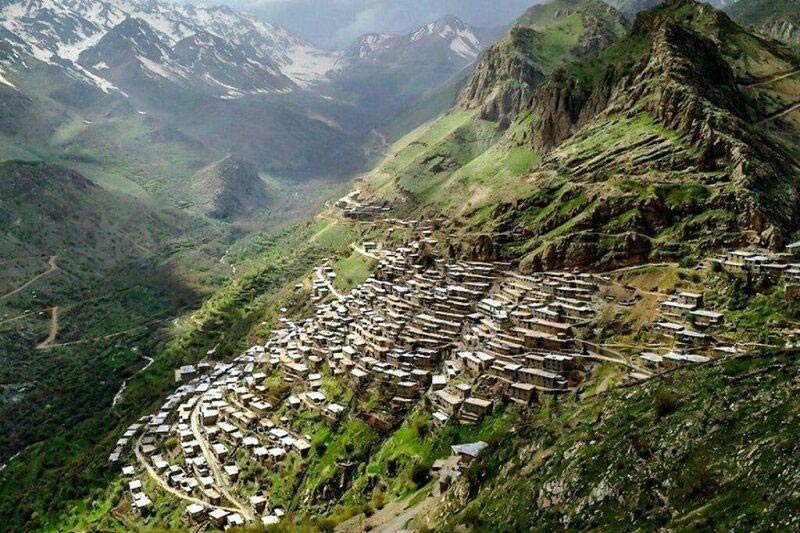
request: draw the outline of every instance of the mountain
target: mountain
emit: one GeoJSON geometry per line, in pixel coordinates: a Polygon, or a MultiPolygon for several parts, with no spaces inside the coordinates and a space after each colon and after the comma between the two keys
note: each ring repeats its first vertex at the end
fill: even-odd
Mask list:
{"type": "Polygon", "coordinates": [[[199,53],[219,58],[230,73],[255,68],[273,75],[272,83],[257,87],[229,85],[231,97],[258,91],[284,91],[290,87],[305,86],[321,78],[336,60],[335,54],[328,54],[293,36],[281,28],[221,7],[203,8],[157,1],[131,0],[52,2],[45,0],[5,2],[0,13],[3,27],[13,39],[9,43],[17,54],[25,54],[44,62],[58,64],[105,90],[112,89],[98,73],[86,73],[83,68],[101,66],[103,50],[110,54],[128,54],[130,59],[138,56],[147,61],[153,74],[160,76],[183,65],[171,58],[173,48],[183,41],[199,34],[207,37],[195,42],[199,53]],[[220,46],[236,48],[251,60],[245,64],[230,61],[220,46]]]}
{"type": "MultiPolygon", "coordinates": [[[[628,35],[591,57],[556,68],[547,80],[533,88],[510,125],[490,113],[482,116],[479,105],[463,106],[412,138],[379,175],[394,178],[376,183],[381,196],[415,211],[449,212],[465,235],[464,252],[487,257],[522,257],[523,264],[533,269],[635,263],[646,259],[679,257],[699,248],[750,243],[779,248],[798,230],[798,79],[794,75],[798,58],[788,49],[755,37],[706,4],[672,1],[638,16],[628,35]],[[492,245],[479,235],[482,231],[492,236],[492,245]]],[[[479,67],[462,97],[470,98],[487,77],[479,67]]]]}
{"type": "MultiPolygon", "coordinates": [[[[0,401],[4,457],[21,453],[0,470],[0,515],[10,531],[185,529],[197,503],[217,496],[191,490],[195,476],[226,490],[223,500],[257,522],[261,495],[287,528],[305,530],[598,530],[791,529],[798,522],[795,415],[799,366],[793,333],[800,316],[792,282],[728,271],[716,255],[743,247],[779,249],[800,231],[800,117],[797,56],[790,48],[752,33],[709,5],[686,0],[670,0],[625,22],[613,8],[589,2],[559,2],[527,12],[493,53],[487,52],[461,92],[460,105],[392,143],[379,167],[357,179],[350,194],[305,223],[249,237],[224,253],[205,239],[206,229],[224,226],[200,216],[199,240],[170,243],[147,267],[178,251],[217,252],[221,264],[250,257],[252,270],[223,287],[197,309],[178,319],[165,312],[163,326],[136,335],[111,312],[111,331],[72,316],[72,335],[94,330],[89,342],[44,356],[35,347],[46,335],[44,319],[15,335],[28,350],[15,350],[0,401]],[[498,392],[519,376],[510,361],[540,359],[518,343],[521,319],[558,334],[541,335],[558,346],[575,335],[574,369],[567,390],[542,389],[538,403],[520,408],[498,392]],[[642,351],[690,349],[660,332],[675,325],[663,302],[699,298],[724,315],[713,357],[648,375],[639,372],[642,351]],[[484,413],[447,417],[433,394],[433,374],[453,393],[447,404],[459,404],[468,393],[484,413]],[[174,370],[203,361],[219,367],[190,383],[174,384],[174,370]],[[524,85],[525,95],[497,114],[497,89],[524,85]],[[581,314],[568,324],[530,317],[553,315],[545,301],[581,314]],[[109,455],[117,449],[143,486],[146,502],[109,455]],[[461,346],[495,352],[494,366],[481,373],[485,359],[460,352],[461,346]],[[261,464],[267,446],[282,446],[287,457],[261,464]],[[429,379],[415,399],[404,398],[412,379],[429,379]],[[170,470],[181,492],[149,467],[170,470]],[[194,445],[220,438],[212,453],[194,445]],[[447,297],[450,290],[474,297],[447,297]]],[[[282,205],[258,188],[259,169],[227,151],[190,176],[194,184],[159,189],[189,200],[210,193],[197,210],[246,210],[251,197],[282,205]]],[[[137,312],[174,311],[145,284],[135,298],[137,312]]],[[[350,51],[364,61],[379,51],[386,36],[372,36],[350,51]]],[[[112,116],[128,116],[111,91],[96,96],[112,116]]],[[[163,127],[158,138],[187,147],[191,140],[163,127]]],[[[45,115],[22,130],[34,134],[58,120],[45,115]]],[[[64,288],[72,310],[91,300],[64,288]]],[[[121,296],[113,279],[104,297],[115,304],[121,296]]],[[[27,117],[30,110],[8,108],[2,114],[27,117]]],[[[70,188],[88,185],[75,175],[70,188]]],[[[150,111],[135,123],[144,130],[150,111]]]]}
{"type": "Polygon", "coordinates": [[[459,105],[466,109],[479,109],[482,118],[501,122],[506,125],[512,121],[531,96],[533,88],[544,81],[556,68],[567,62],[588,57],[607,47],[626,30],[628,23],[621,14],[598,0],[561,0],[534,6],[526,11],[517,21],[507,37],[491,47],[481,59],[463,93],[459,105]]]}
{"type": "Polygon", "coordinates": [[[330,91],[368,111],[375,125],[393,118],[443,85],[457,82],[468,75],[468,70],[484,48],[493,42],[496,31],[475,28],[453,16],[448,16],[418,28],[405,35],[368,34],[361,37],[344,52],[338,68],[329,73],[331,84],[330,91]]]}
{"type": "Polygon", "coordinates": [[[0,211],[3,224],[1,232],[3,256],[8,258],[59,254],[65,256],[64,262],[70,262],[69,255],[83,260],[97,258],[99,264],[110,265],[117,261],[133,259],[145,255],[166,244],[161,236],[179,234],[187,229],[186,222],[177,212],[164,212],[136,199],[110,193],[74,170],[49,164],[9,161],[0,163],[0,185],[3,193],[0,202],[0,211]]]}
{"type": "Polygon", "coordinates": [[[212,218],[223,219],[243,218],[257,210],[265,208],[268,204],[269,200],[265,184],[260,177],[254,165],[237,160],[231,157],[227,157],[204,168],[178,186],[175,194],[183,204],[212,218]]]}
{"type": "Polygon", "coordinates": [[[789,0],[740,0],[726,7],[726,11],[732,19],[741,24],[752,28],[760,34],[788,44],[800,50],[800,10],[797,5],[789,0]]]}
{"type": "MultiPolygon", "coordinates": [[[[638,12],[654,8],[662,4],[665,0],[606,0],[607,3],[627,15],[634,15],[638,12]]],[[[722,8],[730,5],[736,2],[738,0],[707,0],[707,3],[717,8],[722,8]]]]}

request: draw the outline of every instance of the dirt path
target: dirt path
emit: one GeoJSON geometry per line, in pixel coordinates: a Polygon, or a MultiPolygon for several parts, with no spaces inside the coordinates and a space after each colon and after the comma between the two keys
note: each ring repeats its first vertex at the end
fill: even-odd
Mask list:
{"type": "Polygon", "coordinates": [[[323,282],[335,298],[340,301],[344,299],[344,296],[336,290],[336,289],[327,277],[323,274],[321,266],[316,271],[317,278],[323,282]]]}
{"type": "Polygon", "coordinates": [[[36,314],[32,311],[28,311],[30,312],[24,313],[21,315],[9,318],[2,320],[0,320],[0,325],[3,324],[16,321],[27,317],[36,314]]]}
{"type": "Polygon", "coordinates": [[[119,389],[112,400],[112,407],[116,406],[119,401],[120,401],[130,379],[131,379],[145,371],[146,371],[149,366],[153,364],[154,360],[153,358],[144,355],[144,359],[148,360],[148,363],[138,371],[130,378],[124,380],[119,389]]]}
{"type": "Polygon", "coordinates": [[[207,439],[203,436],[200,430],[199,414],[202,403],[202,396],[198,401],[191,415],[191,429],[198,443],[216,482],[215,488],[218,489],[222,496],[233,504],[236,509],[246,520],[251,522],[255,520],[255,515],[248,507],[240,503],[236,497],[231,493],[228,486],[225,482],[221,469],[216,457],[208,445],[207,439]]]}
{"type": "Polygon", "coordinates": [[[800,110],[800,101],[793,103],[787,107],[772,114],[759,121],[757,124],[760,125],[776,119],[780,117],[784,116],[796,110],[800,110]]]}
{"type": "Polygon", "coordinates": [[[619,273],[633,271],[650,267],[663,267],[678,266],[678,263],[664,262],[660,263],[650,263],[639,265],[630,266],[607,271],[598,273],[598,275],[606,275],[619,273]]]}
{"type": "Polygon", "coordinates": [[[50,257],[48,262],[49,268],[48,270],[36,276],[21,286],[9,292],[4,295],[0,296],[0,301],[4,300],[19,293],[23,291],[40,279],[50,274],[58,269],[56,262],[57,256],[54,255],[50,257]]]}
{"type": "Polygon", "coordinates": [[[41,345],[37,346],[37,349],[44,350],[86,344],[99,341],[106,340],[142,329],[147,328],[155,324],[170,321],[172,318],[166,319],[159,319],[151,321],[145,324],[121,331],[98,337],[60,343],[53,343],[46,345],[41,345]]]}
{"type": "Polygon", "coordinates": [[[366,251],[364,248],[360,247],[354,243],[351,244],[352,249],[361,255],[367,258],[376,260],[380,260],[380,258],[376,255],[372,253],[366,251]]]}
{"type": "Polygon", "coordinates": [[[427,514],[441,503],[440,498],[429,496],[413,506],[408,504],[417,495],[415,494],[402,500],[388,504],[369,517],[359,515],[339,524],[334,530],[339,533],[360,533],[364,531],[383,533],[397,533],[409,531],[406,527],[413,519],[427,514]]]}
{"type": "MultiPolygon", "coordinates": [[[[141,436],[134,447],[136,457],[138,461],[152,479],[165,491],[180,499],[205,506],[210,506],[208,502],[189,496],[182,492],[168,485],[164,479],[157,473],[140,451],[141,436]]],[[[238,510],[224,507],[220,508],[233,512],[238,512],[238,510]]]]}
{"type": "Polygon", "coordinates": [[[796,69],[789,72],[775,74],[766,78],[758,80],[754,82],[743,84],[739,84],[743,87],[748,87],[748,88],[761,86],[768,85],[777,81],[791,77],[800,74],[800,69],[796,69]]]}
{"type": "Polygon", "coordinates": [[[59,328],[59,321],[60,309],[57,305],[51,308],[51,322],[48,337],[35,348],[38,350],[44,350],[50,348],[53,344],[57,336],[59,328]]]}

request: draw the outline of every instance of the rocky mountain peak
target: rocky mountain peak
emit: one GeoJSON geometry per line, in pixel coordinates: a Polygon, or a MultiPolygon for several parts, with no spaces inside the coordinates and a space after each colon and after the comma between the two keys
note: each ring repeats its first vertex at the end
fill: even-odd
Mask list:
{"type": "Polygon", "coordinates": [[[481,59],[460,98],[460,107],[468,109],[479,109],[482,117],[489,120],[497,121],[506,126],[524,109],[533,93],[533,89],[545,80],[548,75],[565,63],[591,55],[607,47],[626,30],[627,21],[613,8],[594,0],[557,0],[549,3],[537,5],[527,10],[517,21],[505,39],[493,45],[481,59]],[[567,26],[577,28],[572,30],[565,43],[563,37],[567,26]],[[557,36],[558,42],[554,42],[553,36],[557,36]]]}

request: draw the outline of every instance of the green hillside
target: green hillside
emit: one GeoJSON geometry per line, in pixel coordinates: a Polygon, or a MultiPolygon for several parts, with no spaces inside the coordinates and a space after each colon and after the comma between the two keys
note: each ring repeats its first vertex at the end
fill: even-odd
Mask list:
{"type": "MultiPolygon", "coordinates": [[[[230,361],[249,349],[316,317],[332,330],[354,301],[338,296],[366,280],[379,263],[366,242],[406,247],[413,238],[433,237],[412,254],[441,268],[433,258],[502,262],[498,267],[527,273],[551,270],[597,273],[599,312],[572,325],[590,342],[620,357],[593,360],[572,375],[577,385],[524,409],[503,400],[476,424],[436,420],[429,396],[392,407],[397,383],[377,380],[358,389],[329,363],[340,340],[332,334],[312,385],[288,372],[282,361],[266,370],[257,393],[276,407],[268,416],[309,442],[309,449],[265,467],[242,446],[231,447],[227,462],[239,468],[230,503],[262,493],[285,514],[280,525],[246,531],[480,530],[792,530],[798,525],[796,392],[800,371],[795,342],[800,306],[792,280],[728,272],[711,255],[744,247],[779,251],[800,233],[800,59],[790,48],[752,33],[718,10],[691,0],[670,0],[627,21],[615,9],[592,0],[558,0],[529,9],[504,39],[482,56],[453,109],[397,139],[376,168],[354,180],[351,196],[322,205],[345,187],[323,179],[298,188],[229,153],[204,152],[203,170],[157,183],[133,178],[128,169],[92,180],[65,168],[39,163],[6,163],[0,166],[0,245],[12,258],[3,290],[25,287],[0,304],[0,463],[19,453],[0,473],[0,514],[8,531],[76,531],[187,530],[187,499],[163,488],[136,463],[152,505],[148,518],[134,512],[128,478],[106,459],[129,424],[157,411],[175,390],[174,369],[203,360],[230,361]],[[734,354],[658,374],[633,376],[642,351],[667,348],[656,325],[663,300],[680,292],[698,293],[725,318],[720,337],[734,354]],[[451,456],[451,445],[481,440],[489,447],[440,495],[434,464],[451,456]],[[287,398],[313,389],[344,411],[338,418],[308,403],[292,409],[287,398]],[[387,206],[388,213],[359,220],[344,215],[353,198],[369,207],[387,206]],[[55,341],[47,337],[57,309],[62,317],[55,341]],[[185,211],[165,207],[161,192],[185,211]],[[46,239],[30,228],[44,226],[46,239]]],[[[454,78],[392,126],[393,137],[426,117],[454,93],[454,78]]],[[[157,449],[176,463],[186,458],[179,439],[170,434],[157,449]]],[[[292,357],[306,350],[304,333],[280,338],[292,357]]],[[[62,134],[69,145],[84,134],[77,118],[62,134]]],[[[71,166],[96,170],[93,158],[74,157],[71,166]]],[[[399,359],[420,347],[402,342],[392,356],[399,359]]],[[[146,144],[134,130],[125,149],[146,144]]],[[[137,113],[122,124],[153,124],[137,113]]],[[[429,272],[418,264],[408,269],[420,280],[429,272]]],[[[258,132],[244,127],[229,142],[258,132]]],[[[32,136],[52,122],[30,124],[32,136]]],[[[177,134],[167,139],[184,145],[188,138],[177,134]]],[[[323,136],[313,150],[329,150],[323,136]]]]}
{"type": "Polygon", "coordinates": [[[738,23],[752,28],[760,34],[792,46],[796,49],[800,49],[800,11],[795,3],[788,0],[739,0],[726,8],[726,12],[738,23]]]}
{"type": "Polygon", "coordinates": [[[686,2],[668,2],[664,7],[639,15],[629,35],[587,60],[568,64],[536,89],[528,105],[504,132],[470,112],[456,111],[400,141],[398,154],[364,184],[376,195],[413,212],[445,212],[456,218],[467,252],[480,241],[480,234],[493,234],[496,246],[484,251],[492,256],[520,257],[533,267],[634,261],[687,255],[700,246],[753,242],[780,245],[797,229],[796,204],[798,178],[796,112],[797,76],[770,78],[791,71],[798,58],[789,51],[754,37],[708,6],[686,2]],[[723,43],[718,47],[707,39],[712,36],[723,43]]]}
{"type": "Polygon", "coordinates": [[[481,530],[516,531],[535,525],[533,530],[542,531],[564,528],[582,530],[613,527],[648,530],[664,528],[678,530],[729,529],[793,529],[797,507],[795,447],[799,444],[789,422],[797,415],[799,405],[793,391],[800,372],[796,353],[763,354],[746,359],[729,360],[694,370],[680,370],[641,386],[587,399],[572,399],[516,423],[515,430],[492,443],[491,451],[470,468],[456,496],[449,499],[442,524],[449,528],[461,523],[481,530]]]}

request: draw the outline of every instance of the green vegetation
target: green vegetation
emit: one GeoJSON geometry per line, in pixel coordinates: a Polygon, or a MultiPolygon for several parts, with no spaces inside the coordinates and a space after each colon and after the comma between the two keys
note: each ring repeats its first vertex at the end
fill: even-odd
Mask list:
{"type": "Polygon", "coordinates": [[[794,486],[797,438],[786,420],[797,416],[798,403],[791,389],[800,372],[797,355],[768,353],[748,358],[732,359],[654,379],[647,385],[582,400],[579,396],[542,410],[516,424],[516,433],[508,433],[473,464],[464,484],[478,496],[466,506],[450,498],[457,511],[445,521],[448,528],[460,522],[491,530],[519,530],[531,527],[543,531],[561,528],[596,529],[611,524],[628,529],[700,529],[715,527],[756,529],[787,526],[797,504],[794,486]]]}

